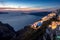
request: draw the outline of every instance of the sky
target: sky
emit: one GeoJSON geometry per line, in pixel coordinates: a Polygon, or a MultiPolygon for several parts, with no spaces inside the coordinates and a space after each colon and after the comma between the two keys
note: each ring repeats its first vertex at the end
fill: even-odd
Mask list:
{"type": "Polygon", "coordinates": [[[60,0],[0,0],[0,7],[6,7],[19,8],[42,8],[40,9],[44,8],[42,9],[47,8],[60,8],[60,0]]]}

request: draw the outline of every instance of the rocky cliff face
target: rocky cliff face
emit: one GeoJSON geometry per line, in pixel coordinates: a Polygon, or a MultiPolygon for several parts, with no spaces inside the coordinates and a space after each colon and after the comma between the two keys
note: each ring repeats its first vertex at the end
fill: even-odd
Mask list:
{"type": "Polygon", "coordinates": [[[44,28],[37,30],[33,30],[35,29],[30,28],[30,24],[29,26],[25,26],[27,27],[23,29],[18,31],[14,39],[13,37],[11,40],[37,40],[41,37],[42,37],[45,31],[44,30],[46,29],[42,30],[44,28]]]}
{"type": "Polygon", "coordinates": [[[1,21],[0,24],[0,40],[10,40],[15,34],[15,32],[13,28],[8,24],[3,24],[1,21]]]}
{"type": "Polygon", "coordinates": [[[36,30],[32,29],[30,25],[29,26],[25,26],[25,28],[18,31],[17,32],[15,38],[10,39],[13,40],[43,40],[43,38],[42,38],[46,31],[47,27],[52,21],[54,18],[53,18],[49,20],[44,22],[40,29],[36,30]]]}
{"type": "Polygon", "coordinates": [[[1,21],[0,24],[0,40],[43,40],[43,38],[42,38],[45,33],[46,30],[48,25],[50,24],[50,21],[51,23],[53,19],[51,19],[49,20],[44,22],[40,29],[36,30],[35,30],[31,28],[31,25],[26,26],[22,29],[16,32],[14,30],[9,24],[3,24],[1,21]],[[46,24],[46,25],[45,26],[45,24],[46,24]]]}
{"type": "Polygon", "coordinates": [[[44,33],[46,28],[47,27],[42,27],[41,29],[37,30],[32,29],[30,25],[29,26],[25,26],[24,29],[22,29],[16,32],[14,30],[9,24],[3,24],[1,21],[0,24],[0,40],[36,40],[40,38],[40,36],[41,38],[44,33]]]}

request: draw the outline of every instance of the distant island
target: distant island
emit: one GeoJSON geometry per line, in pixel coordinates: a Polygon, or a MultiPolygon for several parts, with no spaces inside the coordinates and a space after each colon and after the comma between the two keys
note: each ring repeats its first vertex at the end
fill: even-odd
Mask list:
{"type": "Polygon", "coordinates": [[[8,12],[0,12],[0,14],[8,14],[8,12]]]}

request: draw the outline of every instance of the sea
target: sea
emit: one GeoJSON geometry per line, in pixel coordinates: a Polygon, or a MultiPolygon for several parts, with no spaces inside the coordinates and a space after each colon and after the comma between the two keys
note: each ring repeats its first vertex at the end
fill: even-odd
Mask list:
{"type": "Polygon", "coordinates": [[[2,23],[6,23],[13,27],[15,31],[17,31],[23,28],[25,28],[23,27],[31,24],[32,24],[37,21],[41,19],[43,16],[39,16],[26,14],[13,12],[8,12],[8,14],[0,14],[0,20],[2,23]]]}

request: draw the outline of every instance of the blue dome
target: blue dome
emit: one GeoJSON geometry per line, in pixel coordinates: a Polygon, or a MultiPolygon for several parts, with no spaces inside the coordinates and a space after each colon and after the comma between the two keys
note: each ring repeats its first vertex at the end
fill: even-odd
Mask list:
{"type": "Polygon", "coordinates": [[[43,24],[41,22],[38,22],[37,27],[39,27],[43,24]]]}

